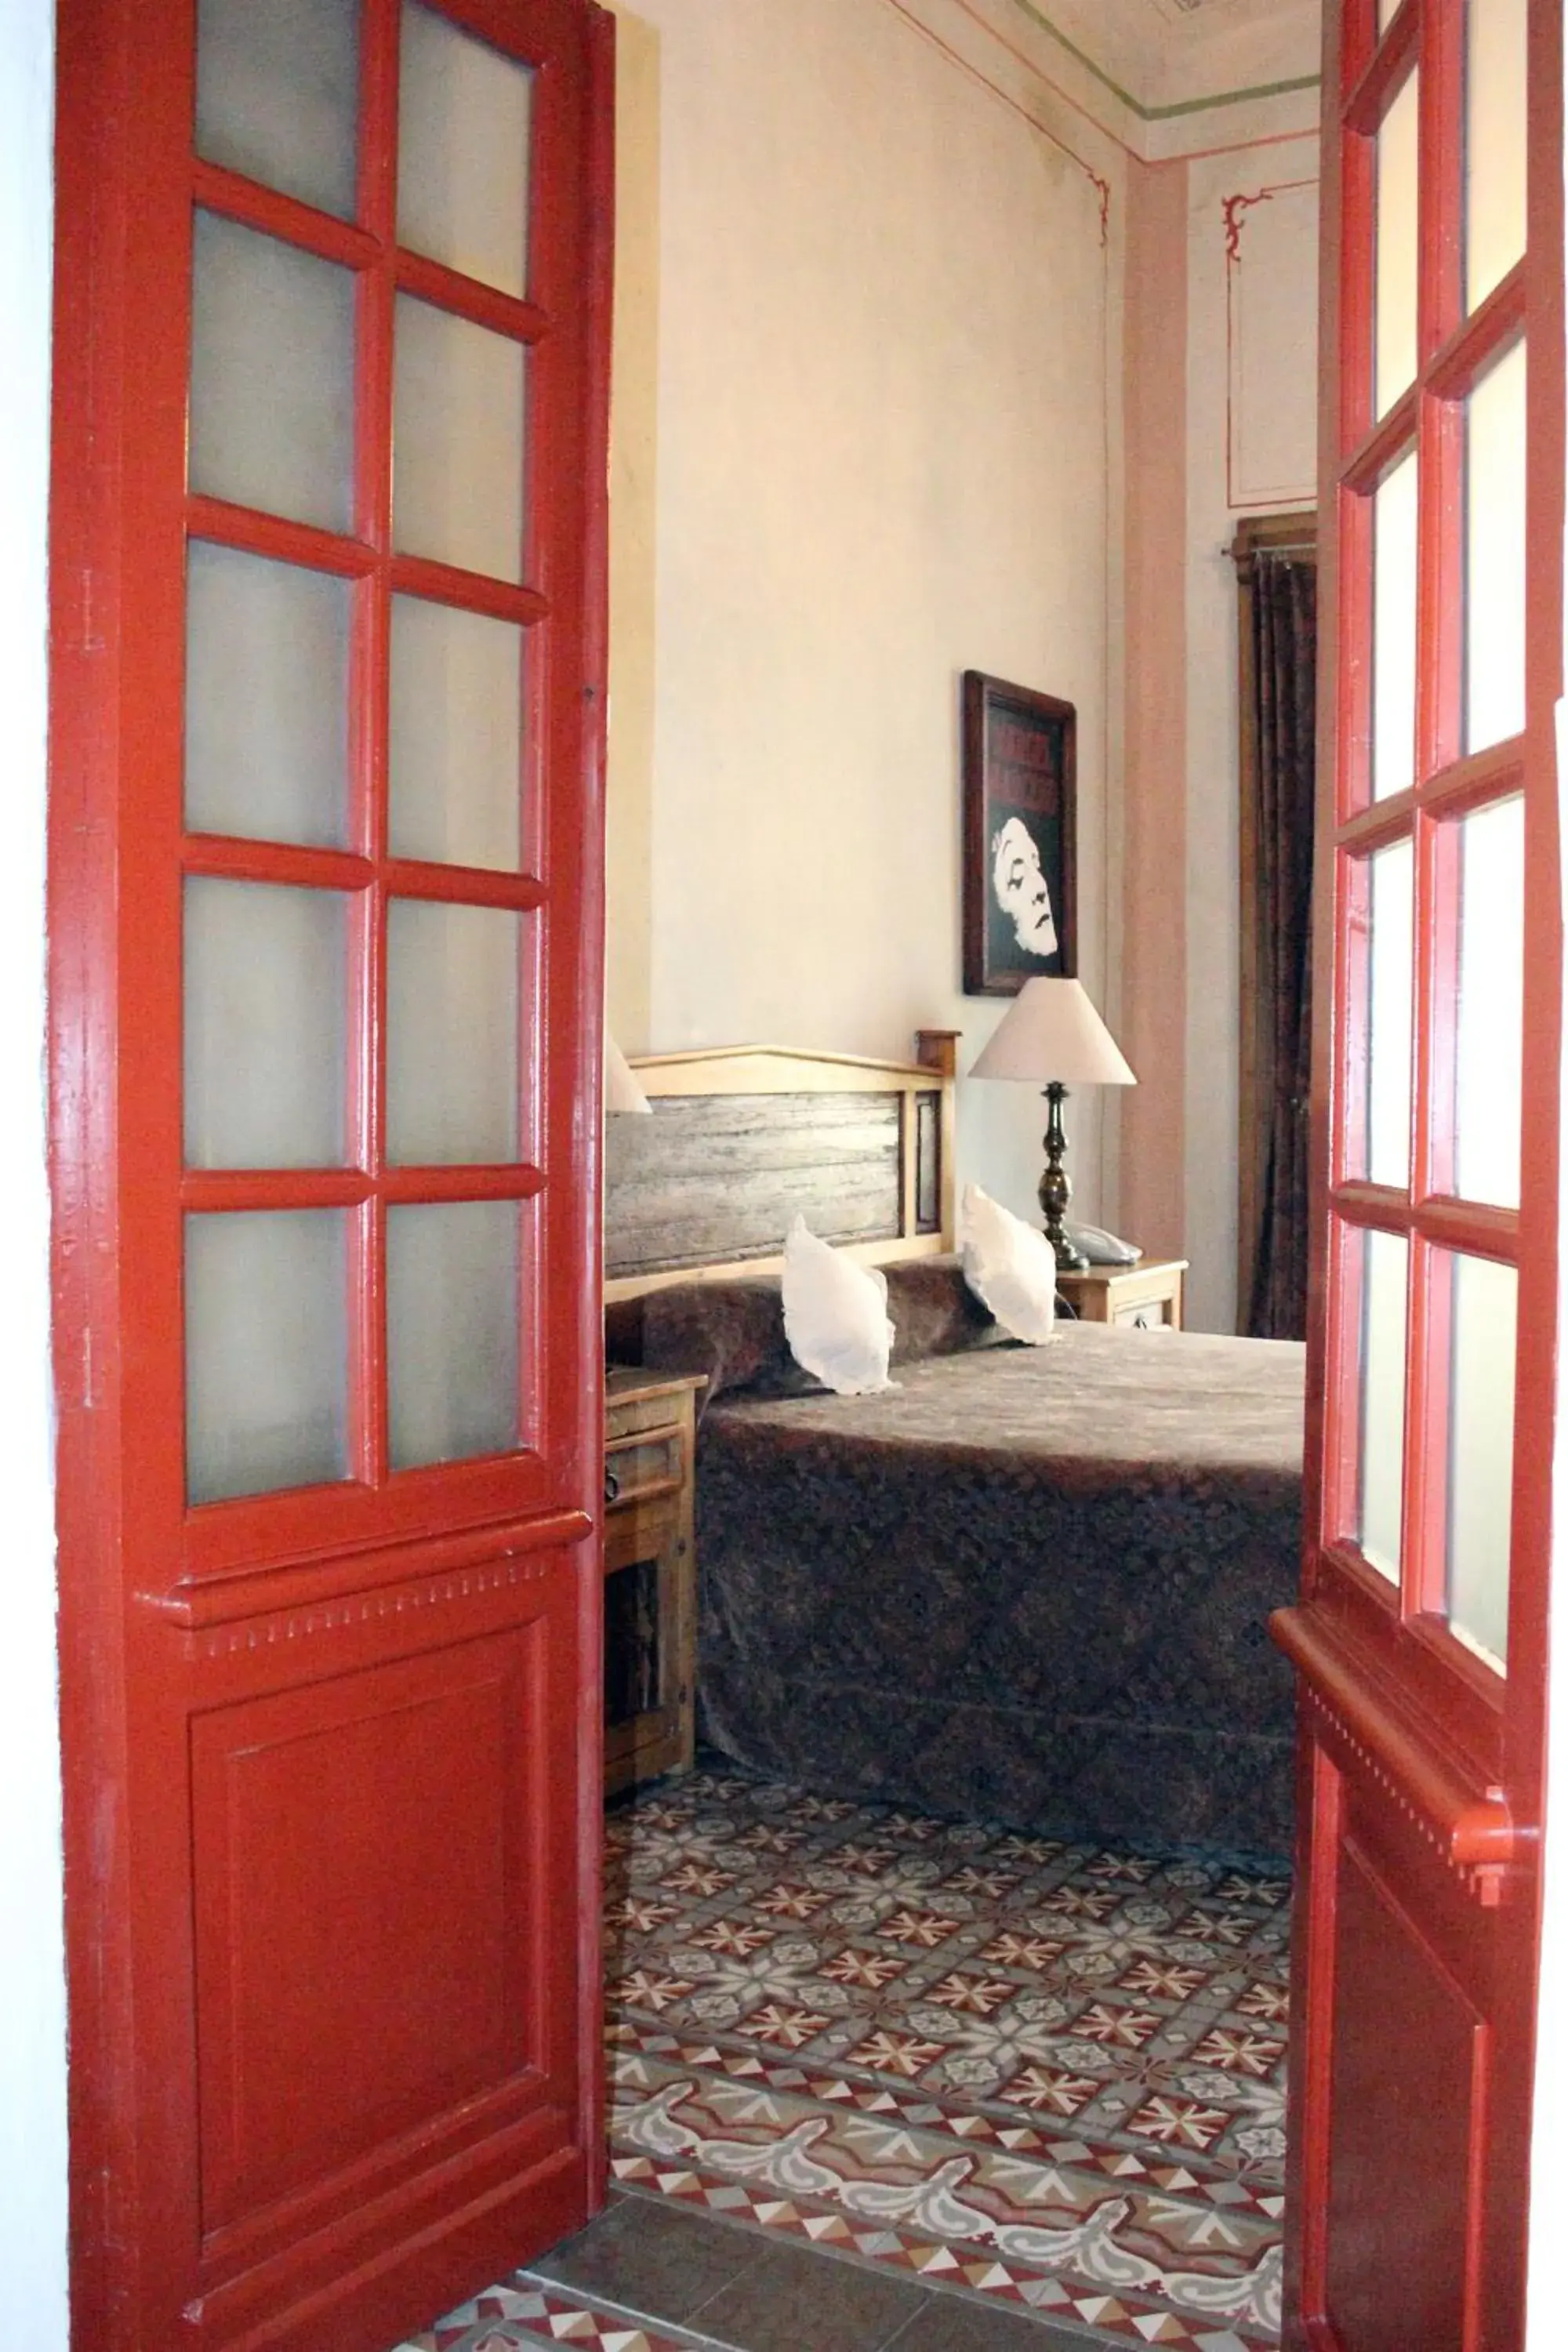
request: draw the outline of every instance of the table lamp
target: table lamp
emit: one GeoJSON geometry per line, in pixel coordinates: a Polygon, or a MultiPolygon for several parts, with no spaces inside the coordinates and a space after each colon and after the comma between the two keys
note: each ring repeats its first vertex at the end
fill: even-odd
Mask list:
{"type": "Polygon", "coordinates": [[[1041,1084],[1050,1109],[1044,1144],[1047,1163],[1038,1189],[1046,1233],[1062,1271],[1081,1271],[1089,1263],[1063,1234],[1063,1221],[1072,1191],[1063,1162],[1068,1143],[1061,1115],[1068,1083],[1132,1085],[1136,1078],[1079,982],[1073,978],[1034,978],[1026,981],[971,1069],[971,1076],[1041,1084]]]}

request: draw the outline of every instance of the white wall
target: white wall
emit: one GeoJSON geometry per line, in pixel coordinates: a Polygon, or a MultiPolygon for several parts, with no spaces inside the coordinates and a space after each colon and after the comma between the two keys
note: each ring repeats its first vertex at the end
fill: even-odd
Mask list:
{"type": "MultiPolygon", "coordinates": [[[[1542,1914],[1534,2112],[1532,2120],[1527,2352],[1555,2352],[1562,2336],[1561,2256],[1562,2216],[1568,2208],[1568,2000],[1552,1990],[1568,1984],[1568,1642],[1563,1634],[1568,1606],[1568,1422],[1559,1403],[1553,1470],[1554,1538],[1547,1671],[1547,1722],[1558,1726],[1557,1737],[1548,1738],[1545,1780],[1542,1914]]],[[[1563,1073],[1560,1220],[1568,1221],[1568,1069],[1563,1073]]],[[[1568,700],[1557,706],[1557,768],[1560,807],[1568,773],[1568,700]]],[[[1560,1265],[1559,1318],[1568,1313],[1568,1260],[1560,1265]]],[[[1564,584],[1568,591],[1568,547],[1564,546],[1564,584]]]]}
{"type": "Polygon", "coordinates": [[[43,1023],[43,845],[46,725],[46,511],[47,472],[53,9],[49,0],[5,0],[0,10],[0,306],[5,353],[0,376],[0,774],[5,778],[5,854],[0,864],[0,1084],[5,1150],[0,1176],[5,1236],[5,1314],[0,1334],[0,1489],[5,1496],[5,1615],[0,1663],[0,2330],[11,2352],[61,2352],[67,2341],[65,2045],[48,1316],[47,1209],[44,1160],[43,1023]]]}
{"type": "MultiPolygon", "coordinates": [[[[1547,1667],[1547,1746],[1543,1793],[1542,1912],[1531,2145],[1526,2341],[1527,2352],[1557,2352],[1562,2337],[1561,2250],[1563,2211],[1568,2210],[1568,1998],[1559,1989],[1568,1985],[1568,1643],[1563,1633],[1568,1607],[1568,1415],[1562,1411],[1560,1381],[1552,1472],[1554,1534],[1547,1667]]],[[[1563,1070],[1559,1219],[1568,1225],[1568,1073],[1563,1070]]],[[[1557,705],[1557,772],[1560,805],[1568,774],[1568,700],[1557,705]]],[[[1568,1315],[1568,1259],[1560,1263],[1559,1318],[1568,1315]]],[[[1568,590],[1568,548],[1564,545],[1564,583],[1568,590]]]]}
{"type": "MultiPolygon", "coordinates": [[[[917,1024],[963,1028],[965,1067],[1002,1008],[960,993],[958,708],[960,673],[973,666],[1068,698],[1079,709],[1079,971],[1102,1001],[1106,971],[1106,810],[1118,591],[1109,551],[1119,493],[1121,156],[1097,131],[1036,92],[1033,108],[1077,150],[1077,162],[883,0],[792,0],[786,33],[770,0],[645,0],[623,16],[623,249],[634,257],[617,325],[616,514],[623,601],[611,659],[611,1024],[629,1050],[757,1040],[905,1055],[917,1024]],[[1109,241],[1091,166],[1111,192],[1109,241]]],[[[1043,1117],[1033,1093],[981,1084],[961,1089],[961,1157],[1020,1212],[1033,1209],[1043,1117]]],[[[1070,1119],[1080,1206],[1095,1206],[1100,1103],[1086,1098],[1070,1119]]]]}

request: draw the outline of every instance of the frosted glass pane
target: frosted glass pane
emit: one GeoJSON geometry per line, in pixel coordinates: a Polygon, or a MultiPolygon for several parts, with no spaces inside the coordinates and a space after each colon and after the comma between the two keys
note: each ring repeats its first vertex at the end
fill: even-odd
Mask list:
{"type": "Polygon", "coordinates": [[[1517,1276],[1513,1267],[1460,1256],[1452,1261],[1451,1339],[1447,1538],[1447,1608],[1452,1629],[1500,1666],[1506,1659],[1510,1553],[1511,1492],[1514,1424],[1517,1276]]]}
{"type": "Polygon", "coordinates": [[[513,1202],[391,1207],[388,1213],[388,1337],[390,1454],[396,1469],[510,1450],[517,1445],[519,1421],[519,1208],[513,1202]]]}
{"type": "Polygon", "coordinates": [[[188,554],[185,744],[185,822],[190,830],[322,846],[343,846],[347,840],[348,670],[352,591],[343,580],[194,541],[188,554]]]}
{"type": "Polygon", "coordinates": [[[1527,0],[1468,0],[1467,41],[1466,287],[1468,307],[1473,311],[1522,255],[1526,242],[1527,79],[1527,0]]]}
{"type": "Polygon", "coordinates": [[[1369,1039],[1366,1118],[1366,1175],[1372,1181],[1405,1190],[1409,1183],[1414,983],[1414,850],[1409,838],[1374,855],[1370,862],[1369,1039]]]}
{"type": "Polygon", "coordinates": [[[1406,1297],[1409,1247],[1404,1237],[1368,1231],[1362,1244],[1360,1486],[1357,1540],[1371,1566],[1395,1581],[1399,1577],[1404,1456],[1406,1297]]]}
{"type": "Polygon", "coordinates": [[[344,1158],[345,1000],[347,984],[346,901],[342,893],[193,877],[184,885],[184,1148],[187,1165],[199,1168],[321,1167],[341,1165],[344,1158]]]}
{"type": "Polygon", "coordinates": [[[193,490],[342,531],[350,527],[353,375],[353,289],[351,272],[210,213],[196,213],[189,470],[193,490]]]}
{"type": "Polygon", "coordinates": [[[1466,750],[1475,751],[1521,731],[1524,725],[1524,670],[1526,478],[1526,346],[1521,341],[1502,357],[1475,386],[1466,405],[1467,492],[1466,506],[1466,750]]]}
{"type": "Polygon", "coordinates": [[[387,1153],[394,1164],[507,1163],[517,1156],[519,1069],[518,999],[521,917],[506,910],[395,898],[388,917],[387,1153]]]}
{"type": "Polygon", "coordinates": [[[1418,152],[1419,70],[1413,69],[1385,114],[1376,137],[1375,412],[1381,417],[1415,379],[1417,362],[1418,152]]]}
{"type": "Polygon", "coordinates": [[[334,214],[349,216],[354,210],[357,101],[357,0],[200,0],[197,49],[196,145],[202,156],[334,214]]]}
{"type": "Polygon", "coordinates": [[[194,1504],[347,1476],[347,1213],[331,1211],[190,1215],[185,1222],[186,1429],[187,1493],[194,1504]]]}
{"type": "Polygon", "coordinates": [[[1519,1204],[1521,1139],[1524,829],[1522,799],[1515,797],[1465,818],[1460,824],[1460,929],[1456,1040],[1456,1191],[1468,1199],[1515,1208],[1519,1204]]]}
{"type": "Polygon", "coordinates": [[[411,297],[399,296],[395,308],[394,533],[398,548],[515,583],[522,571],[525,351],[521,344],[411,297]]]}
{"type": "Polygon", "coordinates": [[[1373,646],[1372,790],[1373,799],[1383,799],[1412,787],[1415,776],[1417,576],[1417,459],[1412,450],[1384,478],[1373,496],[1373,646]]]}
{"type": "Polygon", "coordinates": [[[391,652],[390,843],[394,856],[513,870],[520,862],[522,630],[517,625],[403,595],[393,600],[391,652]]]}
{"type": "Polygon", "coordinates": [[[397,226],[399,243],[518,298],[526,292],[532,71],[412,0],[405,0],[402,15],[397,226]]]}

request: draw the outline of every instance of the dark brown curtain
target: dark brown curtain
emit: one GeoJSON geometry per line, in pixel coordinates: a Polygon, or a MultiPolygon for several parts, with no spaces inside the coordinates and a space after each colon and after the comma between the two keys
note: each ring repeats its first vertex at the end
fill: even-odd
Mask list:
{"type": "Polygon", "coordinates": [[[1310,556],[1258,550],[1252,556],[1253,679],[1255,691],[1256,963],[1258,992],[1254,1028],[1261,1153],[1257,1247],[1245,1328],[1252,1336],[1297,1339],[1305,1337],[1308,1247],[1308,1109],[1310,1078],[1310,926],[1315,772],[1316,566],[1310,556]]]}

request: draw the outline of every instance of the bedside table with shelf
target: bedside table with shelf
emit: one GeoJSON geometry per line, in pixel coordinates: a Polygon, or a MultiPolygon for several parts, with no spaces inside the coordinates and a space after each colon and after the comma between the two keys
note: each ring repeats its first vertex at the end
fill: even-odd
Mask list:
{"type": "Polygon", "coordinates": [[[1096,1265],[1080,1273],[1058,1272],[1058,1293],[1077,1309],[1079,1319],[1132,1328],[1182,1328],[1183,1280],[1188,1261],[1141,1261],[1128,1265],[1096,1265]]]}
{"type": "Polygon", "coordinates": [[[697,1393],[706,1385],[702,1378],[617,1368],[607,1370],[605,1385],[605,1795],[665,1773],[690,1769],[694,1756],[696,1598],[692,1479],[697,1393]]]}

